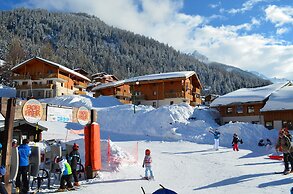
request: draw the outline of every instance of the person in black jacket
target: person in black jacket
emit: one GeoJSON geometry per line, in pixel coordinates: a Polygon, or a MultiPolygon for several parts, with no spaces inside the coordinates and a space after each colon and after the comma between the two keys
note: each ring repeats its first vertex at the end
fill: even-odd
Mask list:
{"type": "Polygon", "coordinates": [[[73,147],[71,148],[74,149],[70,152],[69,157],[69,159],[68,160],[71,167],[74,180],[74,186],[78,186],[80,185],[79,182],[77,174],[77,164],[79,164],[81,162],[80,157],[80,153],[78,152],[79,146],[78,144],[74,143],[73,147]]]}
{"type": "Polygon", "coordinates": [[[232,142],[233,150],[234,151],[239,151],[238,145],[239,141],[242,145],[243,142],[242,139],[240,139],[236,133],[234,133],[232,142]]]}

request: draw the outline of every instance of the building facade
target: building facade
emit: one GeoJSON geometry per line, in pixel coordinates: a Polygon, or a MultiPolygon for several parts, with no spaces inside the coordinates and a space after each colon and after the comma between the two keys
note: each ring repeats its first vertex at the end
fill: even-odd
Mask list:
{"type": "Polygon", "coordinates": [[[127,83],[126,85],[123,80],[119,81],[115,81],[107,83],[101,84],[97,86],[92,89],[92,92],[95,92],[94,97],[105,96],[111,96],[117,98],[120,102],[124,104],[127,104],[131,103],[131,94],[130,87],[127,83]]]}
{"type": "Polygon", "coordinates": [[[90,79],[85,76],[66,67],[61,65],[39,57],[34,57],[19,64],[12,68],[13,78],[17,92],[16,96],[22,98],[30,98],[32,97],[37,99],[42,98],[50,98],[58,96],[67,95],[78,94],[85,94],[85,90],[90,79]]]}
{"type": "Polygon", "coordinates": [[[290,81],[285,83],[278,83],[267,86],[255,88],[243,88],[238,90],[219,97],[214,100],[210,105],[212,108],[216,108],[219,112],[221,117],[220,122],[221,124],[225,124],[231,122],[246,122],[256,124],[261,124],[270,129],[283,127],[281,126],[284,125],[279,123],[285,123],[293,120],[293,117],[291,120],[289,119],[293,114],[293,110],[291,116],[287,113],[279,108],[277,110],[263,109],[269,104],[270,104],[274,95],[278,95],[281,91],[291,85],[290,81]]]}
{"type": "Polygon", "coordinates": [[[156,108],[165,105],[169,105],[182,103],[186,103],[194,106],[198,105],[202,103],[200,95],[201,93],[202,86],[199,79],[194,71],[184,71],[182,72],[174,72],[155,74],[148,75],[136,77],[125,80],[125,83],[130,85],[131,92],[132,96],[132,103],[136,105],[142,104],[143,105],[148,105],[152,106],[156,108]]]}

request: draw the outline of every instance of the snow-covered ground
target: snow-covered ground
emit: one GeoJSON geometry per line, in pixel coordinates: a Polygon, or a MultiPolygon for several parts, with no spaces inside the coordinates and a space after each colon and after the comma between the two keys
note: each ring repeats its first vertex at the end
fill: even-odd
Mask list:
{"type": "MultiPolygon", "coordinates": [[[[101,129],[103,170],[99,173],[100,177],[86,181],[81,181],[82,186],[77,193],[103,193],[108,194],[123,193],[142,193],[141,186],[145,189],[146,193],[151,193],[160,188],[160,184],[179,193],[226,193],[288,193],[293,184],[291,175],[282,175],[273,173],[284,169],[283,164],[279,161],[268,159],[269,154],[276,154],[273,146],[269,147],[257,147],[259,140],[268,138],[275,144],[278,130],[268,130],[260,125],[244,123],[230,123],[223,126],[218,126],[214,119],[218,117],[217,112],[204,107],[194,108],[184,104],[161,107],[157,109],[147,106],[137,106],[134,114],[133,105],[122,105],[110,97],[103,97],[96,99],[88,97],[64,96],[59,98],[51,99],[51,103],[66,106],[72,105],[77,106],[86,106],[90,108],[98,108],[98,121],[101,129]],[[144,152],[147,148],[151,149],[153,160],[154,181],[141,180],[140,175],[144,175],[144,170],[141,165],[144,156],[144,152]],[[208,131],[216,128],[221,132],[220,143],[220,151],[213,150],[213,135],[208,131]],[[240,145],[240,152],[233,152],[231,147],[232,137],[235,132],[243,139],[244,143],[240,145]],[[107,140],[109,136],[111,140],[111,151],[114,158],[115,165],[107,163],[107,140]]],[[[83,158],[84,156],[83,136],[74,134],[73,131],[82,129],[81,125],[70,123],[53,123],[43,122],[42,125],[48,126],[49,130],[43,134],[43,139],[59,139],[68,143],[76,142],[80,144],[80,151],[83,158]]]]}

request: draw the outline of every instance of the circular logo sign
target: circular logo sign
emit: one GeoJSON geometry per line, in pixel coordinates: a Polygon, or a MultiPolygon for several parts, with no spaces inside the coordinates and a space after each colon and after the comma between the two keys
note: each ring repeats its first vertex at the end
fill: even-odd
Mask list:
{"type": "Polygon", "coordinates": [[[29,99],[24,105],[22,111],[23,116],[26,121],[30,123],[36,123],[40,121],[43,115],[43,108],[41,104],[38,100],[33,99],[29,99]]]}
{"type": "Polygon", "coordinates": [[[79,108],[77,112],[77,120],[81,125],[85,125],[89,123],[90,119],[90,114],[89,110],[85,107],[84,108],[83,106],[79,108]]]}

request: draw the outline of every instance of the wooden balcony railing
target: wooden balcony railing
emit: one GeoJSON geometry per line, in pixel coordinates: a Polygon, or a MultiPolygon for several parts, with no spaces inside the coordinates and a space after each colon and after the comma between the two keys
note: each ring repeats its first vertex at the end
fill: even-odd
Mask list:
{"type": "Polygon", "coordinates": [[[87,86],[87,84],[80,81],[74,81],[74,83],[75,87],[80,88],[86,88],[87,86]]]}
{"type": "Polygon", "coordinates": [[[18,85],[17,84],[16,89],[53,89],[54,87],[54,85],[52,84],[35,84],[31,85],[18,85]]]}
{"type": "Polygon", "coordinates": [[[181,92],[165,92],[164,96],[166,97],[164,98],[179,98],[184,97],[183,93],[181,92]]]}

